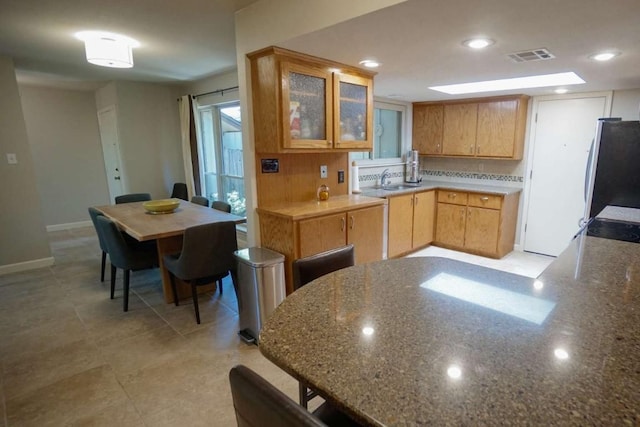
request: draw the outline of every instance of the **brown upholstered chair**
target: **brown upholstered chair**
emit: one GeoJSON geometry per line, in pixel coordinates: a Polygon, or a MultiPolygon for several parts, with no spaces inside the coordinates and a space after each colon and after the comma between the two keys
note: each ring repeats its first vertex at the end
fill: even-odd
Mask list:
{"type": "Polygon", "coordinates": [[[111,281],[110,298],[114,299],[116,272],[117,268],[124,270],[123,283],[123,311],[128,312],[130,272],[133,271],[152,268],[158,266],[158,254],[155,245],[129,244],[114,222],[102,215],[99,215],[96,220],[100,231],[106,244],[111,266],[111,281]]]}
{"type": "MultiPolygon", "coordinates": [[[[331,250],[295,260],[292,262],[293,278],[293,288],[296,290],[319,277],[323,276],[334,271],[355,265],[355,259],[354,246],[350,244],[343,247],[331,250]]],[[[300,404],[306,409],[309,401],[318,394],[314,391],[309,389],[305,383],[299,382],[299,394],[300,404]]]]}
{"type": "Polygon", "coordinates": [[[295,260],[292,262],[293,276],[293,285],[295,290],[317,278],[337,270],[355,265],[354,245],[350,244],[343,247],[331,250],[295,260]]]}
{"type": "Polygon", "coordinates": [[[102,212],[92,207],[89,207],[88,210],[99,240],[99,245],[102,253],[101,258],[101,272],[100,279],[102,283],[104,280],[107,253],[108,251],[106,242],[102,234],[102,231],[98,224],[97,220],[98,216],[103,216],[102,212]]]}
{"type": "Polygon", "coordinates": [[[267,426],[290,427],[353,426],[359,425],[329,404],[324,403],[312,413],[303,408],[255,372],[243,365],[239,365],[232,368],[229,374],[229,378],[236,417],[238,427],[258,427],[267,426]]]}
{"type": "Polygon", "coordinates": [[[202,196],[193,196],[191,199],[191,203],[194,203],[203,206],[208,207],[209,205],[209,201],[206,197],[202,196]]]}
{"type": "Polygon", "coordinates": [[[228,213],[231,213],[231,205],[225,202],[221,201],[213,201],[210,206],[214,209],[228,213]]]}
{"type": "Polygon", "coordinates": [[[188,199],[188,194],[187,185],[184,183],[174,183],[173,190],[172,188],[171,198],[178,198],[187,201],[188,199]]]}
{"type": "Polygon", "coordinates": [[[150,193],[133,193],[129,194],[121,195],[115,197],[115,203],[118,204],[135,202],[146,201],[150,201],[151,197],[150,193]]]}
{"type": "Polygon", "coordinates": [[[175,306],[179,305],[175,280],[175,276],[191,284],[192,295],[197,323],[200,324],[200,319],[197,290],[197,286],[219,281],[230,274],[235,287],[237,290],[237,269],[234,253],[237,249],[237,244],[235,223],[231,221],[226,221],[195,226],[185,229],[182,250],[179,254],[168,254],[163,257],[165,268],[169,271],[175,306]]]}

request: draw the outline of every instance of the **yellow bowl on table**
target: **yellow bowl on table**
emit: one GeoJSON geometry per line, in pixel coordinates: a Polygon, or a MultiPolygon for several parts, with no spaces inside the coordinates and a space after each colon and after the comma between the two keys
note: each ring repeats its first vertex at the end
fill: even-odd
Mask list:
{"type": "Polygon", "coordinates": [[[161,199],[159,200],[155,200],[147,201],[142,204],[144,208],[148,213],[155,214],[165,214],[174,212],[180,204],[180,199],[161,199]]]}

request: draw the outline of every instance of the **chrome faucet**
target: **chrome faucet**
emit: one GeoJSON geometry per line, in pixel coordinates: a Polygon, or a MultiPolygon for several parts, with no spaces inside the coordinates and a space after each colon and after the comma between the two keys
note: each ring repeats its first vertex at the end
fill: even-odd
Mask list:
{"type": "Polygon", "coordinates": [[[380,186],[384,188],[385,187],[390,184],[390,180],[389,179],[391,175],[388,168],[384,170],[383,171],[380,177],[380,186]]]}

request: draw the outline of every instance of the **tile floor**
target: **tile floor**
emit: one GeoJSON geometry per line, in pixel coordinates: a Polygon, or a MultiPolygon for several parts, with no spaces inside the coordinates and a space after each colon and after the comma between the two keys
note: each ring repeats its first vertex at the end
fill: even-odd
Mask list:
{"type": "MultiPolygon", "coordinates": [[[[227,377],[230,367],[240,363],[249,366],[293,398],[297,398],[297,382],[263,357],[255,346],[243,343],[237,336],[238,324],[237,303],[230,280],[225,281],[224,294],[210,293],[201,299],[202,325],[196,325],[192,305],[186,301],[178,307],[164,303],[158,270],[133,273],[129,313],[122,312],[122,292],[117,289],[115,301],[108,298],[108,282],[99,282],[100,252],[93,228],[84,228],[49,233],[52,251],[56,261],[53,267],[0,276],[0,426],[206,426],[236,426],[227,377]]],[[[518,253],[512,254],[499,261],[429,247],[416,256],[446,256],[534,277],[550,262],[550,258],[518,253]]]]}

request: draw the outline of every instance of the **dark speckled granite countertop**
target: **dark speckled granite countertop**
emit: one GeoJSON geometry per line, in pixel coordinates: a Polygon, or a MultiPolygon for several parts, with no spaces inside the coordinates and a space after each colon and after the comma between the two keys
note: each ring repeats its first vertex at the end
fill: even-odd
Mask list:
{"type": "Polygon", "coordinates": [[[402,188],[390,190],[377,187],[366,187],[361,189],[362,196],[385,198],[403,194],[436,189],[442,190],[465,191],[501,195],[505,195],[522,192],[522,188],[503,186],[449,182],[439,181],[423,181],[418,185],[414,186],[406,183],[395,183],[391,187],[400,185],[402,188]]]}
{"type": "Polygon", "coordinates": [[[293,376],[306,381],[361,422],[376,426],[419,425],[640,425],[640,245],[580,235],[536,280],[443,258],[408,258],[383,261],[331,273],[289,295],[267,322],[260,336],[260,349],[264,355],[293,376]]]}

